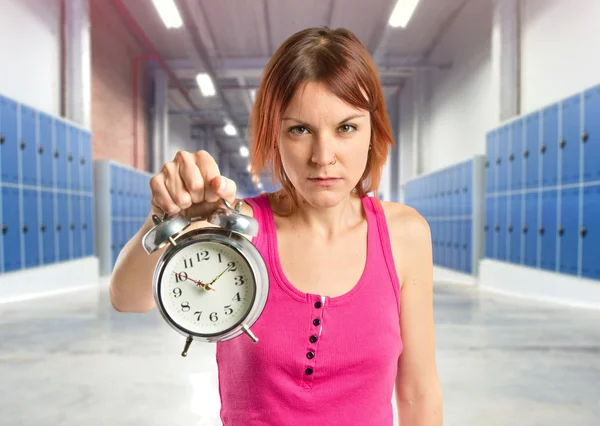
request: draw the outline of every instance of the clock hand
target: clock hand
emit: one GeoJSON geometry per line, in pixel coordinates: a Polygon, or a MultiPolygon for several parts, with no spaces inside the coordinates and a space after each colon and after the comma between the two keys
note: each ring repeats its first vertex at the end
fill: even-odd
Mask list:
{"type": "Polygon", "coordinates": [[[202,287],[205,290],[213,290],[213,291],[215,290],[207,286],[208,285],[200,281],[197,281],[187,276],[187,274],[183,275],[181,273],[174,271],[174,273],[180,277],[185,277],[185,280],[188,280],[193,282],[198,286],[202,287]]]}
{"type": "Polygon", "coordinates": [[[213,280],[209,283],[208,282],[208,286],[210,286],[216,282],[220,277],[230,269],[228,266],[224,271],[223,271],[213,280]]]}

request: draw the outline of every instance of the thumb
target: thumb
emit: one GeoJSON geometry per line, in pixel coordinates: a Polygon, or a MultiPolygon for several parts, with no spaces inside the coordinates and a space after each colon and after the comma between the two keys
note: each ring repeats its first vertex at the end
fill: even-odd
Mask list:
{"type": "Polygon", "coordinates": [[[214,191],[220,198],[224,199],[230,203],[235,202],[236,192],[236,186],[235,182],[221,175],[216,178],[212,181],[214,191]]]}

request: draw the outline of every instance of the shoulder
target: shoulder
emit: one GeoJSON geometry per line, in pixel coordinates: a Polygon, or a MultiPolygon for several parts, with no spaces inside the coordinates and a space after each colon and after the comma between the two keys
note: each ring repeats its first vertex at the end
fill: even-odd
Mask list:
{"type": "Polygon", "coordinates": [[[388,202],[381,202],[386,219],[392,251],[398,275],[401,281],[409,275],[413,275],[416,269],[422,269],[432,265],[432,258],[431,235],[430,226],[424,217],[415,209],[411,207],[400,203],[388,202]]]}

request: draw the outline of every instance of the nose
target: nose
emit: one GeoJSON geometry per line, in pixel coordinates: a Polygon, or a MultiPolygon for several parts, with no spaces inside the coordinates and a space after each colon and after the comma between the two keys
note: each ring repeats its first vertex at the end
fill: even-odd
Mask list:
{"type": "Polygon", "coordinates": [[[316,138],[313,144],[313,150],[311,160],[314,163],[320,166],[325,166],[329,165],[335,161],[335,154],[332,142],[328,140],[327,136],[321,136],[316,138]]]}

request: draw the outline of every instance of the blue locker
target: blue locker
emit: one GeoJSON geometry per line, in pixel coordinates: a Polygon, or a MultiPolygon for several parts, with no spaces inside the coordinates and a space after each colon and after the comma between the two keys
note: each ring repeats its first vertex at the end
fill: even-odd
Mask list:
{"type": "Polygon", "coordinates": [[[68,195],[64,193],[59,193],[56,195],[57,211],[58,216],[55,218],[56,224],[56,233],[58,240],[58,257],[59,261],[65,261],[70,259],[70,242],[69,233],[71,232],[69,228],[70,219],[68,199],[68,195]]]}
{"type": "Polygon", "coordinates": [[[579,231],[579,215],[580,209],[579,196],[580,188],[570,188],[561,190],[561,198],[560,202],[561,208],[561,220],[558,229],[558,239],[560,247],[560,259],[559,268],[560,272],[574,275],[578,275],[578,253],[579,231]]]}
{"type": "Polygon", "coordinates": [[[523,163],[526,170],[526,176],[525,187],[529,189],[532,188],[537,188],[539,185],[539,174],[540,124],[540,118],[539,113],[530,114],[526,119],[526,140],[524,141],[523,158],[523,163]]]}
{"type": "Polygon", "coordinates": [[[486,193],[492,193],[496,191],[496,159],[498,154],[497,147],[497,130],[487,132],[486,139],[486,160],[485,164],[486,178],[486,193]]]}
{"type": "Polygon", "coordinates": [[[21,269],[21,224],[20,222],[21,212],[19,200],[19,189],[12,187],[2,187],[2,223],[4,266],[3,271],[8,272],[21,269]]]}
{"type": "Polygon", "coordinates": [[[55,148],[54,155],[56,175],[56,180],[57,188],[62,189],[68,189],[68,173],[67,132],[66,124],[63,121],[55,120],[55,148]]]}
{"type": "Polygon", "coordinates": [[[84,247],[83,252],[85,256],[93,256],[95,253],[94,228],[94,213],[93,196],[89,195],[83,197],[84,209],[84,217],[82,225],[82,231],[84,235],[85,246],[84,247]]]}
{"type": "Polygon", "coordinates": [[[53,152],[52,119],[48,114],[39,113],[39,144],[37,151],[40,161],[41,172],[40,181],[41,187],[50,188],[54,187],[53,152]]]}
{"type": "Polygon", "coordinates": [[[118,194],[119,178],[118,167],[112,164],[108,167],[110,167],[110,187],[111,209],[111,217],[119,217],[120,207],[118,194]]]}
{"type": "Polygon", "coordinates": [[[525,195],[525,222],[520,230],[524,236],[525,242],[524,257],[524,264],[531,267],[537,267],[538,263],[538,256],[537,254],[539,230],[539,218],[538,214],[539,198],[539,194],[536,192],[530,192],[525,195]]]}
{"type": "Polygon", "coordinates": [[[559,147],[562,153],[561,165],[562,163],[561,182],[562,185],[577,183],[580,181],[580,152],[581,128],[580,119],[581,115],[580,111],[581,107],[581,95],[576,95],[565,100],[562,104],[562,136],[559,142],[559,147]]]}
{"type": "Polygon", "coordinates": [[[73,126],[68,126],[68,149],[67,158],[69,170],[69,189],[75,191],[81,191],[80,174],[81,165],[80,162],[80,130],[73,126]]]}
{"type": "Polygon", "coordinates": [[[34,267],[40,265],[40,227],[38,215],[38,190],[24,189],[22,193],[23,197],[23,219],[21,229],[25,246],[25,267],[34,267]]]}
{"type": "Polygon", "coordinates": [[[21,115],[19,148],[21,151],[21,163],[22,183],[26,185],[33,186],[37,186],[37,148],[36,125],[36,112],[31,108],[21,105],[20,110],[21,115]]]}
{"type": "Polygon", "coordinates": [[[120,226],[119,221],[113,219],[111,224],[112,234],[111,242],[112,260],[113,267],[120,251],[119,243],[120,245],[120,226]]]}
{"type": "Polygon", "coordinates": [[[500,128],[499,133],[499,140],[497,150],[496,162],[497,174],[497,191],[507,191],[509,183],[508,167],[509,148],[510,140],[510,127],[507,125],[500,128]]]}
{"type": "Polygon", "coordinates": [[[540,239],[541,249],[541,268],[552,271],[556,269],[557,226],[557,191],[553,189],[542,192],[542,222],[540,225],[541,241],[540,239]]]}
{"type": "Polygon", "coordinates": [[[600,158],[600,85],[585,92],[584,97],[584,109],[585,113],[584,122],[584,131],[581,136],[584,154],[584,167],[583,173],[585,182],[594,181],[600,181],[600,161],[597,160],[600,158]]]}
{"type": "Polygon", "coordinates": [[[486,197],[485,220],[484,233],[485,231],[485,257],[491,259],[495,258],[495,239],[496,231],[495,233],[496,217],[496,197],[490,196],[486,197]]]}
{"type": "Polygon", "coordinates": [[[457,251],[456,238],[457,235],[456,228],[457,221],[452,219],[448,221],[449,236],[448,241],[449,242],[447,254],[448,257],[447,262],[447,266],[451,269],[456,269],[456,249],[457,251]]]}
{"type": "Polygon", "coordinates": [[[82,212],[81,196],[77,194],[72,194],[70,197],[70,207],[71,211],[70,222],[70,230],[72,249],[72,258],[80,258],[83,256],[82,237],[82,229],[81,210],[82,212]]]}
{"type": "Polygon", "coordinates": [[[496,259],[504,261],[507,261],[508,238],[508,209],[507,211],[508,203],[508,196],[504,195],[499,195],[497,201],[497,210],[496,225],[495,229],[497,237],[496,259]]]}
{"type": "Polygon", "coordinates": [[[473,272],[472,251],[472,220],[468,219],[463,221],[463,240],[462,244],[463,252],[463,272],[470,274],[473,272]]]}
{"type": "Polygon", "coordinates": [[[454,173],[453,200],[453,213],[454,217],[462,215],[463,209],[461,205],[462,199],[462,192],[464,169],[464,165],[459,163],[454,169],[454,173]]]}
{"type": "Polygon", "coordinates": [[[438,256],[438,265],[444,266],[445,262],[446,242],[446,236],[445,221],[441,219],[438,223],[439,240],[438,245],[439,245],[438,256]]]}
{"type": "Polygon", "coordinates": [[[522,227],[523,227],[522,214],[523,196],[520,194],[511,194],[510,213],[510,220],[508,229],[509,241],[509,248],[510,252],[509,261],[512,263],[519,264],[522,262],[521,255],[522,227]]]}
{"type": "Polygon", "coordinates": [[[515,190],[520,190],[523,186],[523,136],[524,120],[517,120],[511,124],[511,148],[508,159],[510,174],[510,189],[515,190]]]}
{"type": "Polygon", "coordinates": [[[42,218],[41,229],[43,252],[43,264],[50,264],[56,262],[56,251],[55,246],[56,234],[56,228],[54,208],[55,201],[54,200],[54,193],[49,191],[41,191],[42,206],[41,217],[42,218]]]}
{"type": "Polygon", "coordinates": [[[600,279],[600,185],[584,187],[583,200],[583,224],[580,230],[580,238],[582,238],[582,276],[593,279],[600,279]]]}
{"type": "Polygon", "coordinates": [[[81,147],[80,164],[82,184],[82,190],[86,192],[90,192],[93,190],[92,185],[93,178],[92,173],[92,145],[91,136],[88,131],[82,131],[80,135],[81,147]]]}
{"type": "Polygon", "coordinates": [[[558,113],[559,109],[557,104],[543,109],[543,135],[542,144],[540,147],[540,151],[542,158],[542,186],[555,186],[558,182],[558,152],[559,140],[558,113]]]}
{"type": "Polygon", "coordinates": [[[472,194],[471,184],[472,168],[472,162],[466,162],[463,167],[462,180],[460,190],[460,208],[459,215],[464,216],[470,216],[472,213],[472,200],[471,202],[472,194]]]}
{"type": "Polygon", "coordinates": [[[0,143],[1,181],[5,183],[19,183],[18,163],[18,144],[17,135],[18,131],[17,126],[17,103],[9,99],[0,96],[0,143]]]}

